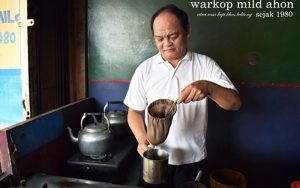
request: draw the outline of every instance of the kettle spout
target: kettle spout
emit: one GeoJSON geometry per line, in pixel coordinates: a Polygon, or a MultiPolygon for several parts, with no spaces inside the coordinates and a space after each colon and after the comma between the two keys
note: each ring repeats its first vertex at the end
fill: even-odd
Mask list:
{"type": "Polygon", "coordinates": [[[72,132],[72,130],[69,126],[67,127],[66,127],[69,133],[70,138],[72,142],[77,143],[78,141],[78,137],[75,137],[72,132]]]}

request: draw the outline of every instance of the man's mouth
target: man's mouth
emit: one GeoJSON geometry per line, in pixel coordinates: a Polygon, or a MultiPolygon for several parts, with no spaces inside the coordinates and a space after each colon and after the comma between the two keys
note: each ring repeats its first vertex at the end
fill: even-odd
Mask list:
{"type": "Polygon", "coordinates": [[[171,51],[175,51],[175,49],[173,48],[171,49],[165,49],[164,51],[166,52],[171,51]]]}

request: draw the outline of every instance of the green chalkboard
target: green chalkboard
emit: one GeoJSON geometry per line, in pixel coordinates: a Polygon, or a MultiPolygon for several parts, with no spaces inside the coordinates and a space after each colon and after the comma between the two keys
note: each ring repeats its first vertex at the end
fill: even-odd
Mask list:
{"type": "MultiPolygon", "coordinates": [[[[298,64],[300,57],[300,34],[299,30],[300,16],[299,18],[300,10],[299,1],[278,1],[279,2],[288,2],[292,3],[293,7],[280,7],[266,8],[266,2],[277,2],[273,0],[266,1],[260,0],[253,1],[245,0],[238,1],[247,3],[248,7],[237,7],[237,1],[216,1],[219,2],[231,2],[234,6],[228,10],[221,7],[206,7],[196,8],[192,6],[191,1],[183,0],[170,1],[162,0],[88,0],[87,13],[87,36],[88,72],[89,80],[109,80],[130,79],[136,67],[145,59],[157,53],[152,37],[150,29],[150,19],[153,13],[160,7],[169,3],[176,4],[187,12],[190,18],[190,22],[192,27],[192,34],[188,44],[190,50],[200,53],[205,54],[215,59],[233,81],[240,82],[261,82],[284,83],[300,83],[300,68],[298,68],[298,64]],[[250,2],[261,3],[261,7],[256,7],[250,2]],[[262,15],[274,17],[261,18],[262,15]],[[218,15],[226,14],[222,18],[218,15]]],[[[213,1],[198,1],[208,3],[213,1]]],[[[281,6],[288,5],[280,3],[281,6]]]]}

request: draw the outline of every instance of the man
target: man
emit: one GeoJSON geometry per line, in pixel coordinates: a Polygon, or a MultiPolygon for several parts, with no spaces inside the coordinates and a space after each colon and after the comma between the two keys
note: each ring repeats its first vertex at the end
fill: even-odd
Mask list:
{"type": "Polygon", "coordinates": [[[179,187],[184,182],[194,180],[199,170],[203,170],[203,175],[201,179],[206,185],[208,181],[206,143],[207,115],[207,101],[209,97],[222,108],[228,110],[238,110],[241,106],[241,100],[235,87],[226,75],[217,64],[210,57],[192,52],[187,49],[187,42],[190,36],[191,32],[187,14],[176,6],[172,5],[168,5],[158,10],[152,17],[151,22],[151,27],[156,46],[159,51],[159,53],[148,59],[138,66],[133,76],[126,96],[124,102],[129,108],[128,113],[128,123],[138,143],[137,151],[142,156],[145,151],[149,149],[150,144],[146,137],[146,133],[142,114],[145,110],[147,118],[147,106],[155,100],[165,98],[173,100],[178,99],[177,111],[173,118],[167,139],[157,147],[165,150],[169,152],[168,180],[168,187],[173,188],[179,187]]]}

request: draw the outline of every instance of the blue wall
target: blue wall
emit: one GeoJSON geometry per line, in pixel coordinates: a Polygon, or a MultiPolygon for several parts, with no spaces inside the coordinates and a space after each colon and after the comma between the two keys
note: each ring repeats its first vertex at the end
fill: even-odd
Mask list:
{"type": "Polygon", "coordinates": [[[78,151],[78,145],[71,142],[69,135],[65,127],[70,126],[76,136],[80,128],[80,121],[84,112],[95,112],[96,110],[95,100],[90,98],[83,99],[39,115],[4,129],[6,132],[8,143],[11,147],[9,148],[14,160],[13,168],[17,172],[16,176],[23,178],[26,178],[33,175],[34,173],[41,172],[54,175],[61,175],[63,167],[71,155],[78,151]]]}
{"type": "Polygon", "coordinates": [[[23,120],[22,103],[22,93],[21,74],[21,70],[19,69],[0,69],[0,102],[1,106],[0,111],[0,126],[3,125],[8,125],[13,124],[19,122],[23,120]]]}
{"type": "Polygon", "coordinates": [[[16,152],[16,158],[20,158],[33,152],[40,148],[42,146],[46,144],[63,134],[64,130],[65,132],[63,121],[63,114],[62,110],[57,110],[59,111],[54,111],[45,115],[41,118],[36,118],[26,123],[22,126],[17,126],[19,127],[13,128],[10,132],[12,138],[17,148],[18,152],[16,152]]]}
{"type": "Polygon", "coordinates": [[[296,99],[300,98],[300,87],[243,87],[242,85],[239,89],[243,102],[243,106],[239,112],[230,112],[222,110],[213,103],[209,105],[208,151],[210,160],[218,166],[228,167],[240,169],[246,174],[251,187],[289,187],[290,182],[300,178],[299,167],[300,169],[300,139],[299,135],[300,131],[300,101],[296,99]]]}
{"type": "MultiPolygon", "coordinates": [[[[129,85],[129,81],[106,81],[100,82],[102,81],[96,82],[93,81],[89,83],[89,97],[91,97],[95,98],[97,102],[97,106],[100,111],[103,111],[104,105],[109,101],[123,101],[125,97],[129,85]]],[[[108,107],[107,111],[113,110],[111,108],[122,110],[124,106],[115,106],[109,105],[109,109],[108,107]]]]}
{"type": "Polygon", "coordinates": [[[67,140],[71,143],[65,127],[69,126],[75,130],[74,133],[80,129],[80,121],[82,116],[84,112],[94,112],[96,108],[95,101],[96,100],[89,98],[85,99],[82,99],[61,107],[53,110],[46,113],[41,114],[35,117],[21,122],[15,125],[8,128],[7,129],[8,140],[9,142],[13,141],[15,146],[17,150],[14,154],[17,159],[21,158],[36,151],[50,142],[65,134],[67,135],[67,140]]]}

